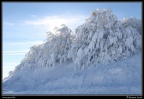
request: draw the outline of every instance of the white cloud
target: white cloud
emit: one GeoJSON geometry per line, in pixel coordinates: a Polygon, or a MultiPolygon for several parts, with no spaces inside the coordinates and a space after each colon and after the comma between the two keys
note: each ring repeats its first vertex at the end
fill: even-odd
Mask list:
{"type": "Polygon", "coordinates": [[[24,42],[12,43],[9,45],[13,46],[17,45],[15,46],[20,45],[27,45],[25,46],[29,45],[42,44],[44,42],[40,40],[38,41],[28,41],[24,42]]]}
{"type": "Polygon", "coordinates": [[[6,55],[24,55],[30,50],[19,50],[15,51],[4,51],[3,54],[6,55]]]}
{"type": "Polygon", "coordinates": [[[13,53],[18,52],[19,53],[29,51],[27,50],[20,50],[16,51],[5,51],[5,53],[13,53]]]}
{"type": "Polygon", "coordinates": [[[3,63],[4,67],[7,68],[12,68],[12,66],[16,66],[21,63],[17,62],[11,62],[9,63],[3,63]]]}
{"type": "Polygon", "coordinates": [[[37,16],[38,15],[33,15],[35,14],[31,15],[31,17],[36,18],[37,16]]]}
{"type": "Polygon", "coordinates": [[[23,47],[27,47],[27,49],[23,50],[19,50],[9,51],[5,51],[4,50],[3,55],[24,55],[29,51],[29,47],[35,45],[45,43],[42,41],[38,40],[36,41],[30,41],[22,42],[10,43],[9,45],[13,47],[14,46],[15,47],[19,47],[19,46],[23,47]]]}
{"type": "Polygon", "coordinates": [[[60,27],[61,25],[62,24],[66,24],[66,25],[71,27],[69,28],[73,28],[83,23],[84,23],[84,21],[86,17],[87,16],[79,15],[67,15],[63,16],[65,15],[61,15],[59,16],[47,16],[35,19],[36,20],[28,20],[23,23],[23,25],[32,25],[36,26],[40,25],[45,27],[45,29],[53,32],[54,27],[57,27],[55,26],[60,27]]]}
{"type": "Polygon", "coordinates": [[[12,55],[12,56],[19,55],[25,55],[27,53],[7,53],[3,55],[9,55],[7,56],[12,55]]]}
{"type": "Polygon", "coordinates": [[[14,23],[10,22],[4,22],[4,25],[9,26],[14,26],[14,23]]]}

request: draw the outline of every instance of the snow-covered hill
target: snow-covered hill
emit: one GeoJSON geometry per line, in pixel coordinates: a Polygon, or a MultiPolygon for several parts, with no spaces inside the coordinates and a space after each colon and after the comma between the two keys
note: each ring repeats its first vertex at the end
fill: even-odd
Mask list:
{"type": "Polygon", "coordinates": [[[141,64],[141,48],[142,28],[141,21],[133,17],[127,19],[125,18],[120,22],[110,9],[105,9],[101,11],[97,9],[98,10],[93,11],[91,16],[86,21],[83,25],[79,26],[74,33],[64,24],[59,28],[55,28],[55,33],[48,32],[47,34],[48,38],[47,41],[40,45],[34,45],[31,49],[26,56],[16,68],[3,82],[3,93],[5,94],[9,93],[20,94],[73,94],[141,94],[141,64]]]}
{"type": "Polygon", "coordinates": [[[142,53],[139,51],[137,54],[131,57],[121,61],[112,63],[108,65],[100,64],[94,64],[89,68],[82,71],[76,72],[75,71],[73,67],[74,63],[69,63],[65,65],[58,65],[58,64],[54,67],[49,67],[51,68],[46,67],[40,68],[30,69],[26,71],[23,71],[13,74],[13,77],[10,78],[4,82],[3,89],[3,93],[6,94],[96,94],[141,94],[142,83],[142,71],[141,62],[142,62],[141,58],[142,53]]]}

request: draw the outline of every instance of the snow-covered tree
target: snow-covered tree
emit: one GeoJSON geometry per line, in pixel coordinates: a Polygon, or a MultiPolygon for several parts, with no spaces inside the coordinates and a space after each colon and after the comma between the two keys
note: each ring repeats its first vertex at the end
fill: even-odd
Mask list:
{"type": "Polygon", "coordinates": [[[75,43],[72,44],[71,53],[74,53],[71,56],[75,64],[77,64],[78,67],[77,68],[85,67],[89,66],[95,62],[100,63],[108,63],[113,61],[117,61],[123,58],[123,57],[127,57],[129,56],[137,50],[135,49],[141,48],[141,22],[137,19],[133,17],[128,19],[125,19],[121,21],[118,21],[117,17],[114,15],[113,15],[111,10],[109,9],[103,9],[102,11],[98,10],[92,12],[92,14],[83,25],[79,26],[76,30],[76,38],[77,36],[75,43]]]}
{"type": "Polygon", "coordinates": [[[54,29],[55,33],[49,32],[47,32],[47,41],[40,45],[35,45],[31,47],[29,52],[26,55],[26,56],[19,65],[16,69],[17,70],[18,70],[41,67],[47,67],[56,66],[56,62],[58,64],[63,64],[68,62],[69,61],[74,62],[75,66],[76,65],[75,69],[81,70],[82,69],[88,68],[90,66],[95,63],[101,63],[106,64],[112,62],[114,62],[129,56],[135,53],[137,49],[141,49],[142,45],[141,44],[142,27],[141,20],[139,20],[134,17],[129,18],[125,18],[121,21],[119,21],[115,15],[114,15],[110,9],[104,9],[102,10],[96,9],[89,18],[87,18],[85,23],[79,26],[75,29],[75,33],[74,33],[64,24],[62,24],[60,28],[56,27],[54,29]]]}
{"type": "Polygon", "coordinates": [[[13,71],[9,71],[9,75],[10,77],[13,73],[13,71]]]}

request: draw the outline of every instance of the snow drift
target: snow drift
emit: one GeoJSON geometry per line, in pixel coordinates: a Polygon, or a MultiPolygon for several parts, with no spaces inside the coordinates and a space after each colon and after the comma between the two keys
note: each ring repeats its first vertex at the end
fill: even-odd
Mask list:
{"type": "Polygon", "coordinates": [[[40,45],[34,45],[27,54],[26,56],[16,68],[3,82],[3,92],[5,93],[26,94],[30,93],[35,94],[37,93],[42,94],[100,94],[141,94],[141,42],[142,28],[141,21],[133,17],[127,19],[125,18],[120,22],[110,9],[103,9],[101,12],[98,8],[97,10],[93,11],[91,16],[87,19],[85,23],[77,28],[74,33],[64,24],[59,28],[55,28],[55,33],[48,32],[47,35],[48,36],[47,41],[40,45]]]}

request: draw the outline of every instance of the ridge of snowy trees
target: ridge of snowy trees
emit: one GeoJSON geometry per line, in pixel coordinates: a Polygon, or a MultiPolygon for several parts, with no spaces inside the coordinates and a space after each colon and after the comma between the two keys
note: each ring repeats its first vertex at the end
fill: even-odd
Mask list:
{"type": "Polygon", "coordinates": [[[55,33],[49,32],[47,32],[47,41],[44,43],[40,45],[34,45],[27,54],[20,64],[16,67],[16,71],[29,68],[45,67],[49,67],[54,66],[57,64],[63,64],[68,62],[69,61],[74,62],[76,65],[76,69],[80,70],[84,69],[88,67],[94,63],[103,63],[105,64],[122,59],[131,55],[135,53],[137,49],[141,49],[141,44],[142,26],[141,21],[133,17],[132,17],[128,19],[124,18],[122,21],[118,21],[117,17],[114,15],[110,9],[103,9],[101,12],[98,8],[97,10],[93,11],[90,17],[88,18],[84,24],[76,28],[75,32],[73,35],[71,30],[67,26],[63,24],[60,28],[55,27],[55,33]]]}
{"type": "Polygon", "coordinates": [[[98,8],[96,11],[93,11],[91,17],[87,19],[85,23],[77,28],[76,31],[77,38],[75,43],[72,44],[71,53],[74,55],[71,55],[74,60],[74,63],[76,63],[79,69],[83,69],[88,67],[89,66],[94,63],[108,63],[113,61],[117,61],[125,57],[127,57],[133,54],[136,50],[141,48],[141,30],[142,28],[141,21],[133,17],[119,21],[118,20],[116,16],[111,13],[113,12],[109,9],[103,9],[101,12],[98,8]]]}

